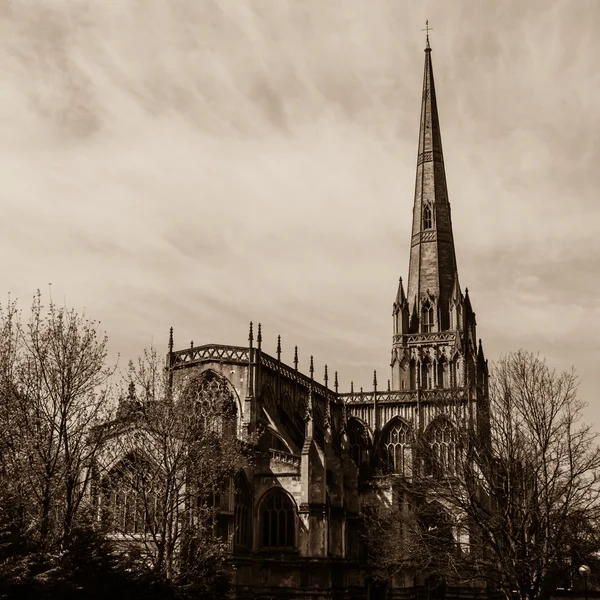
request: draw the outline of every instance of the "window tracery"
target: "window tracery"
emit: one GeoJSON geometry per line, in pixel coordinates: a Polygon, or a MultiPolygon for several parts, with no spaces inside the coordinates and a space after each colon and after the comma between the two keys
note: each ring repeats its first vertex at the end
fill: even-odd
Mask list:
{"type": "Polygon", "coordinates": [[[407,476],[411,476],[412,464],[412,450],[411,446],[412,438],[409,426],[403,421],[397,418],[388,426],[385,437],[383,439],[383,454],[385,466],[388,470],[396,474],[407,476]]]}
{"type": "Polygon", "coordinates": [[[109,532],[123,534],[147,534],[152,520],[160,514],[158,493],[148,489],[147,482],[143,482],[144,462],[139,456],[131,454],[119,462],[103,481],[103,508],[102,521],[109,532]]]}
{"type": "Polygon", "coordinates": [[[429,463],[429,474],[442,476],[455,474],[457,467],[457,436],[455,427],[446,419],[440,419],[431,425],[428,436],[430,450],[429,463]]]}
{"type": "Polygon", "coordinates": [[[195,408],[198,415],[203,419],[203,423],[206,429],[218,435],[222,435],[235,421],[237,411],[234,397],[227,380],[223,377],[211,371],[206,371],[194,382],[196,403],[195,408]]]}
{"type": "Polygon", "coordinates": [[[261,515],[261,543],[262,547],[275,549],[290,548],[295,548],[296,513],[295,507],[289,496],[282,489],[276,489],[268,493],[262,504],[261,515]]]}

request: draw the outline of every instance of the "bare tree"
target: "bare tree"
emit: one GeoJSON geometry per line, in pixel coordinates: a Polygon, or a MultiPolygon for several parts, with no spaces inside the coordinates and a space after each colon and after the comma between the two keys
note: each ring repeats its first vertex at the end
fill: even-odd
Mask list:
{"type": "MultiPolygon", "coordinates": [[[[452,460],[445,458],[443,465],[425,437],[415,441],[420,466],[410,479],[399,479],[396,483],[398,497],[411,499],[407,508],[397,501],[390,509],[374,511],[368,526],[377,530],[379,539],[367,536],[373,556],[391,571],[398,568],[425,569],[440,573],[449,582],[479,580],[502,592],[507,599],[533,600],[556,584],[555,575],[560,571],[573,573],[586,553],[598,550],[597,526],[600,507],[600,456],[597,433],[581,422],[583,403],[577,398],[577,380],[573,372],[557,373],[536,355],[521,351],[502,357],[492,370],[490,382],[490,430],[479,434],[467,426],[458,427],[452,460]]],[[[458,415],[459,411],[449,405],[445,412],[458,415]]]]}
{"type": "Polygon", "coordinates": [[[32,302],[30,317],[25,325],[21,323],[16,305],[10,304],[2,316],[0,403],[2,458],[2,484],[14,490],[13,499],[20,504],[24,523],[32,537],[44,548],[67,545],[89,490],[90,474],[88,469],[101,443],[101,439],[89,437],[92,428],[106,419],[110,389],[109,382],[114,370],[106,366],[107,338],[98,334],[98,324],[73,310],[51,304],[45,308],[39,291],[32,302]]]}
{"type": "Polygon", "coordinates": [[[236,406],[228,390],[220,386],[219,380],[200,374],[177,373],[174,378],[163,368],[155,349],[146,351],[136,364],[130,364],[128,394],[122,405],[119,417],[112,425],[112,440],[107,444],[100,477],[104,483],[99,488],[106,526],[129,552],[138,552],[159,576],[171,579],[193,579],[194,571],[202,571],[203,561],[210,563],[213,574],[226,557],[232,532],[219,522],[219,514],[230,500],[232,479],[247,458],[245,448],[236,435],[236,406]]]}

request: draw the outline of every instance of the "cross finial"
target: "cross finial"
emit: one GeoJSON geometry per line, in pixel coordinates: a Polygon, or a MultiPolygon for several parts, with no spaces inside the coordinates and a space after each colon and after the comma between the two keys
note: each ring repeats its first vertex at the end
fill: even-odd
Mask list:
{"type": "Polygon", "coordinates": [[[426,27],[421,31],[426,31],[426,49],[430,49],[429,36],[429,32],[433,30],[434,29],[430,27],[428,23],[428,20],[426,20],[426,27]]]}

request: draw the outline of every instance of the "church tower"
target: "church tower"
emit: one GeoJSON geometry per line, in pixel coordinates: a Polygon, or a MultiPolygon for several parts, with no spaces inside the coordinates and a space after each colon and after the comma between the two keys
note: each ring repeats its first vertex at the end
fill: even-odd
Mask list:
{"type": "MultiPolygon", "coordinates": [[[[477,343],[475,314],[472,309],[467,288],[463,294],[459,281],[446,177],[429,39],[427,35],[415,185],[408,279],[406,289],[401,277],[393,307],[393,341],[391,361],[393,389],[401,391],[449,390],[459,388],[474,402],[479,397],[487,397],[487,370],[481,342],[477,343]]],[[[423,400],[432,394],[422,394],[423,400]]]]}

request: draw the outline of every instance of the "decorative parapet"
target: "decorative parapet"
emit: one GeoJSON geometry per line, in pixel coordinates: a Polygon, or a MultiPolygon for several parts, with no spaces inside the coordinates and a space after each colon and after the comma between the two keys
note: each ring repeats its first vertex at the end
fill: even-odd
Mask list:
{"type": "Polygon", "coordinates": [[[242,347],[219,345],[203,345],[173,352],[173,357],[171,365],[174,368],[180,368],[203,362],[217,362],[241,364],[248,364],[249,356],[247,347],[242,347]]]}
{"type": "Polygon", "coordinates": [[[282,451],[270,449],[269,451],[270,459],[292,465],[295,467],[300,467],[301,460],[300,457],[282,451]]]}
{"type": "Polygon", "coordinates": [[[417,401],[428,402],[438,402],[461,401],[468,399],[468,388],[463,387],[459,388],[445,388],[421,390],[393,391],[374,391],[347,393],[339,394],[339,398],[344,402],[350,404],[374,404],[376,399],[379,404],[416,403],[417,401]]]}
{"type": "Polygon", "coordinates": [[[284,363],[279,361],[267,354],[261,352],[260,357],[260,363],[261,367],[265,367],[300,385],[307,388],[312,385],[313,392],[333,402],[337,401],[338,395],[334,391],[328,388],[284,363]]]}
{"type": "MultiPolygon", "coordinates": [[[[213,344],[194,347],[173,352],[172,357],[171,367],[176,369],[190,366],[204,362],[219,362],[233,364],[247,365],[249,361],[249,348],[245,347],[218,345],[213,344]]],[[[313,392],[334,402],[339,397],[334,391],[295,369],[265,353],[260,351],[260,366],[265,367],[308,389],[312,384],[313,392]]]]}
{"type": "Polygon", "coordinates": [[[450,332],[436,332],[424,333],[402,334],[394,335],[394,343],[401,343],[408,346],[415,345],[440,343],[444,344],[455,343],[457,339],[458,332],[454,331],[450,332]]]}

